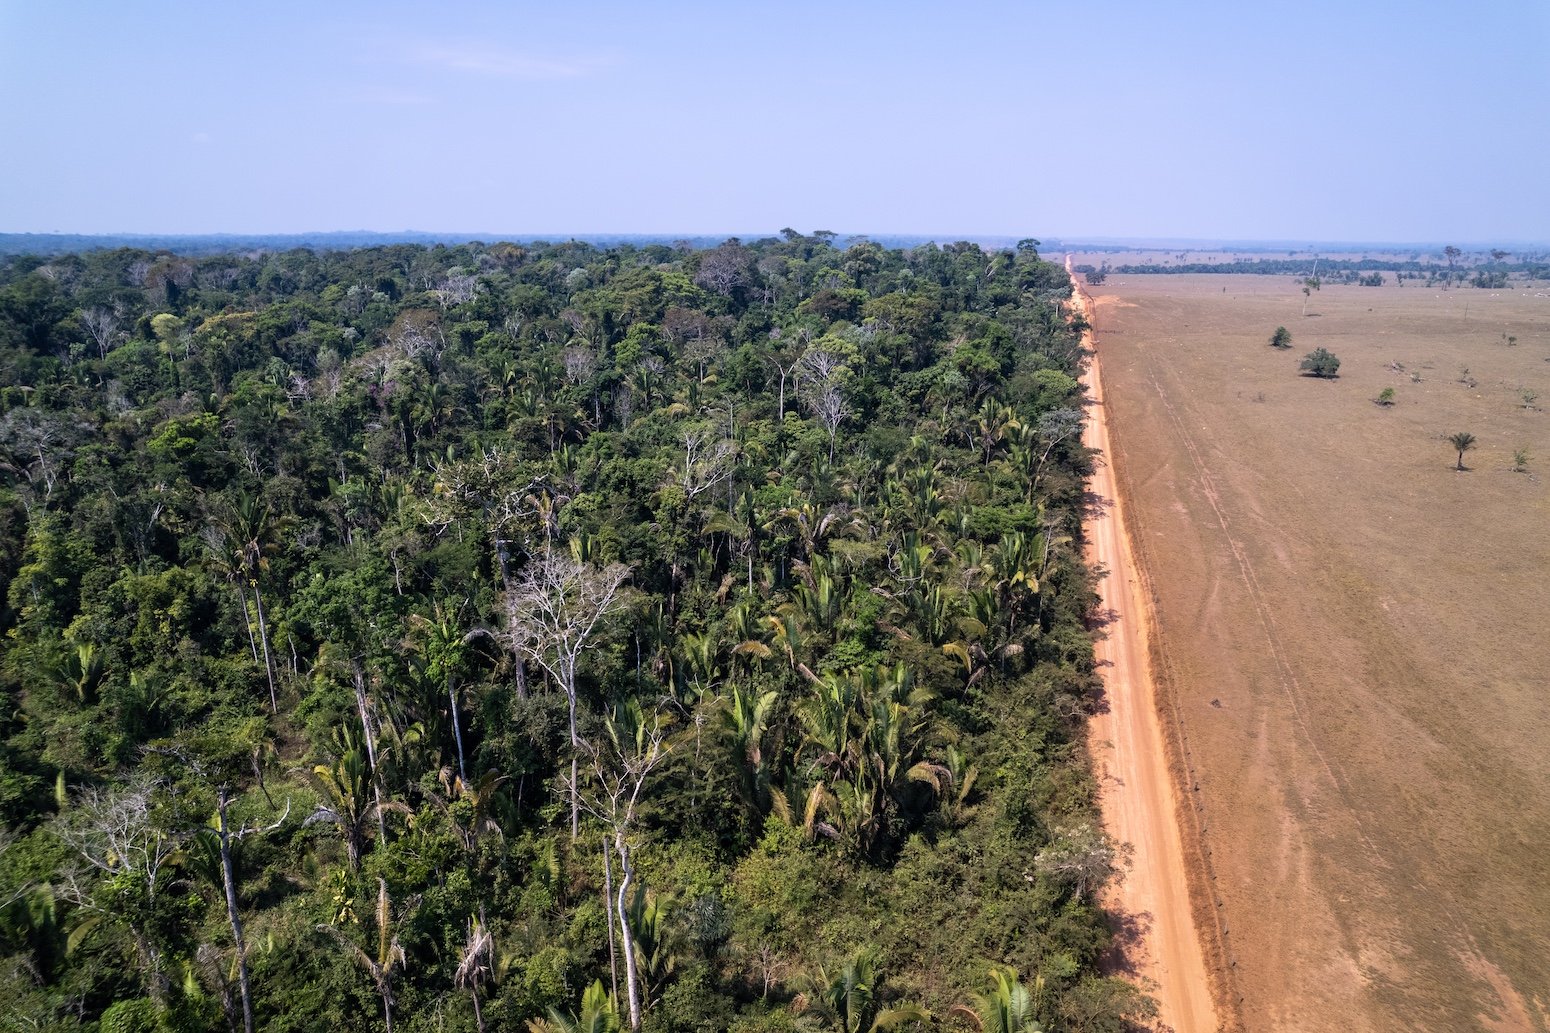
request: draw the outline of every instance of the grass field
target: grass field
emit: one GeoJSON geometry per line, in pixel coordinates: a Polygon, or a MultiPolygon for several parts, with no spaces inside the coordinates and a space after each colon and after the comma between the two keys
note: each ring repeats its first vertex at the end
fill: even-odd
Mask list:
{"type": "Polygon", "coordinates": [[[1323,287],[1307,303],[1290,276],[1113,276],[1093,293],[1111,429],[1138,550],[1154,584],[1168,715],[1182,732],[1181,763],[1201,820],[1209,902],[1226,940],[1246,1026],[1252,1030],[1550,1030],[1550,459],[1550,376],[1550,286],[1438,291],[1419,286],[1323,287]],[[1299,357],[1321,345],[1343,360],[1337,381],[1298,377],[1299,357]],[[1459,473],[1447,436],[1462,430],[1478,439],[1459,473]],[[1267,346],[1278,324],[1294,334],[1289,351],[1267,346]],[[1525,470],[1513,470],[1517,451],[1529,453],[1525,470]],[[1391,386],[1395,405],[1372,401],[1391,386]]]}

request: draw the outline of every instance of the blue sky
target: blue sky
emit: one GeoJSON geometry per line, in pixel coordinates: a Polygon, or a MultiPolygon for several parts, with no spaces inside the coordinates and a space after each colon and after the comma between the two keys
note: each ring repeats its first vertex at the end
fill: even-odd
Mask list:
{"type": "Polygon", "coordinates": [[[145,3],[0,0],[0,231],[129,232],[473,231],[506,234],[772,232],[786,226],[847,232],[1383,241],[1550,242],[1550,1],[1495,2],[953,3],[541,3],[145,3]]]}

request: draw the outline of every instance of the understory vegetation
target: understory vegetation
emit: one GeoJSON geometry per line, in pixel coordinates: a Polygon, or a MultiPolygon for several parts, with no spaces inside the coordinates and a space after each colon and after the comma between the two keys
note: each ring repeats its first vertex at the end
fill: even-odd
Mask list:
{"type": "Polygon", "coordinates": [[[0,282],[0,1029],[311,1031],[326,1028],[602,1030],[974,1029],[1117,1030],[1151,1004],[1095,967],[1110,938],[1093,895],[1122,862],[1098,827],[1082,729],[1095,678],[1087,616],[1094,588],[1078,547],[1085,475],[1079,333],[1063,309],[1071,283],[1031,242],[993,253],[968,244],[896,250],[787,231],[779,238],[705,248],[482,244],[186,257],[127,249],[4,261],[0,282]]]}

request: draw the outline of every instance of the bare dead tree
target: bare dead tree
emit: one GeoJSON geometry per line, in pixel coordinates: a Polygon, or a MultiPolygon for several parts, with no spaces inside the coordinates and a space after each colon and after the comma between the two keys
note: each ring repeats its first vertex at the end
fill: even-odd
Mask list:
{"type": "Polygon", "coordinates": [[[820,348],[815,348],[804,352],[800,361],[802,367],[810,376],[821,384],[826,384],[836,379],[846,367],[842,355],[820,348]]]}
{"type": "MultiPolygon", "coordinates": [[[[55,833],[92,868],[111,878],[129,880],[143,887],[147,910],[153,908],[179,844],[156,820],[157,794],[166,787],[158,781],[142,781],[111,790],[85,789],[53,825],[55,833]]],[[[104,909],[86,887],[68,873],[62,873],[61,894],[82,910],[125,925],[146,974],[146,984],[153,998],[159,1002],[165,999],[166,983],[161,970],[161,956],[143,923],[148,915],[104,909]]]]}
{"type": "Polygon", "coordinates": [[[121,325],[121,313],[115,309],[99,306],[82,311],[80,317],[81,323],[98,347],[100,357],[105,358],[107,354],[124,336],[121,325]]]}
{"type": "Polygon", "coordinates": [[[698,336],[688,341],[683,348],[683,358],[695,366],[698,380],[702,383],[706,380],[710,368],[725,352],[725,344],[716,336],[698,336]]]}
{"type": "Polygon", "coordinates": [[[786,385],[789,378],[794,378],[801,365],[801,356],[797,355],[783,364],[777,356],[772,354],[766,358],[779,377],[778,401],[777,406],[777,418],[778,422],[784,422],[785,412],[786,385]]]}
{"type": "Polygon", "coordinates": [[[829,438],[829,462],[833,462],[838,427],[852,414],[840,385],[836,382],[829,382],[816,389],[811,398],[810,402],[815,414],[828,432],[829,438]]]}
{"type": "Polygon", "coordinates": [[[567,382],[573,385],[583,384],[592,379],[595,374],[597,366],[597,358],[595,353],[585,345],[577,344],[566,347],[561,354],[561,360],[567,382]]]}
{"type": "Polygon", "coordinates": [[[572,752],[570,790],[572,840],[578,834],[580,805],[577,778],[582,745],[578,732],[578,698],[577,675],[581,655],[609,616],[624,606],[623,584],[631,570],[618,562],[599,568],[580,562],[565,553],[550,549],[532,558],[511,590],[505,593],[506,634],[512,649],[541,666],[567,696],[569,737],[572,752]]]}
{"type": "MultiPolygon", "coordinates": [[[[291,804],[287,798],[283,813],[272,823],[250,823],[232,827],[230,811],[233,800],[230,768],[218,760],[210,763],[179,745],[155,747],[152,752],[176,758],[207,784],[213,784],[216,797],[216,824],[213,830],[219,862],[221,883],[234,945],[245,1033],[255,1033],[246,940],[238,903],[236,873],[232,845],[254,835],[268,835],[281,827],[289,815],[291,804]]],[[[258,746],[251,753],[254,770],[258,771],[258,746]]],[[[206,828],[195,834],[209,835],[211,830],[206,828]]]]}
{"type": "Polygon", "coordinates": [[[693,427],[682,432],[683,462],[669,471],[670,480],[681,489],[689,501],[706,492],[716,488],[731,476],[736,455],[736,446],[731,440],[719,439],[703,427],[693,427]]]}
{"type": "Polygon", "coordinates": [[[1084,413],[1075,409],[1055,409],[1040,415],[1037,426],[1037,440],[1044,446],[1039,458],[1029,493],[1036,490],[1050,456],[1060,443],[1080,433],[1085,420],[1084,413]]]}
{"type": "Polygon", "coordinates": [[[34,489],[41,487],[45,502],[51,498],[58,480],[67,468],[75,446],[81,435],[82,428],[58,415],[27,406],[11,409],[0,421],[0,465],[9,468],[27,480],[34,489]]]}
{"type": "Polygon", "coordinates": [[[752,269],[751,254],[734,238],[704,254],[694,279],[695,284],[730,298],[737,288],[749,282],[752,269]]]}
{"type": "Polygon", "coordinates": [[[437,289],[432,292],[443,310],[453,305],[467,302],[475,297],[480,287],[478,278],[459,267],[453,267],[437,289]]]}

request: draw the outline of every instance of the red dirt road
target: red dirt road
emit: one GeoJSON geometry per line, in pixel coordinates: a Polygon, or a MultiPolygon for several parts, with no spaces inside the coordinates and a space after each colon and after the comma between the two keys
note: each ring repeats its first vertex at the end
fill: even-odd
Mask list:
{"type": "MultiPolygon", "coordinates": [[[[1083,376],[1092,402],[1083,442],[1102,453],[1088,488],[1096,498],[1087,523],[1088,561],[1108,572],[1100,587],[1107,633],[1095,644],[1107,706],[1089,722],[1089,740],[1100,788],[1100,802],[1105,828],[1115,840],[1132,845],[1131,865],[1123,881],[1110,891],[1104,905],[1121,927],[1119,972],[1137,980],[1158,1001],[1158,1028],[1185,1033],[1210,1033],[1223,1027],[1214,1003],[1206,959],[1194,920],[1178,801],[1158,712],[1149,651],[1152,622],[1149,599],[1126,530],[1124,504],[1117,490],[1105,413],[1099,359],[1095,350],[1083,376]]],[[[1078,287],[1073,297],[1078,307],[1090,316],[1087,300],[1078,287]]]]}

